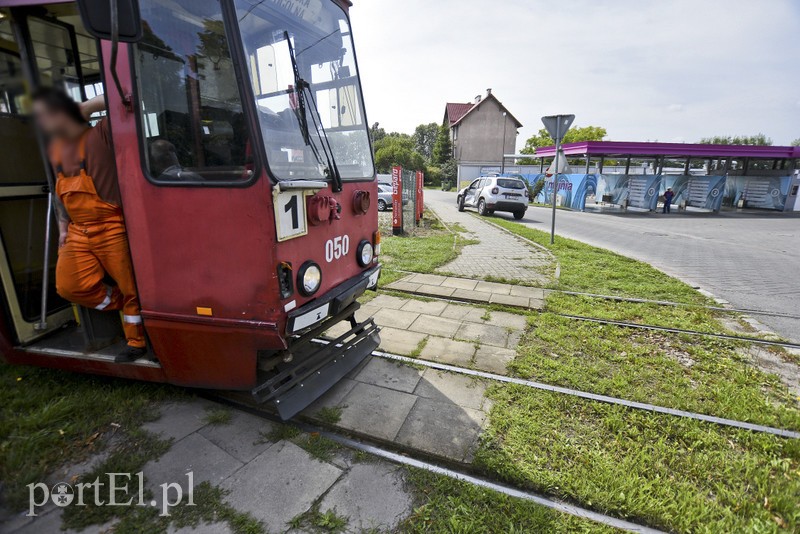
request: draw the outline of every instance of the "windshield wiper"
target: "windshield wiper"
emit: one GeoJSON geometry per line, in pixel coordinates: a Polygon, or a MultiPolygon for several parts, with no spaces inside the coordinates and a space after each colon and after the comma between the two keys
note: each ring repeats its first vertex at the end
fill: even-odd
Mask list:
{"type": "Polygon", "coordinates": [[[284,35],[287,43],[293,70],[295,89],[295,94],[297,98],[297,108],[296,113],[305,144],[311,148],[318,162],[324,163],[316,146],[310,137],[310,130],[308,122],[306,95],[308,96],[314,109],[311,118],[325,158],[326,167],[325,174],[331,179],[333,192],[342,192],[342,178],[336,162],[332,147],[325,131],[319,111],[309,83],[302,78],[292,43],[288,31],[284,31],[284,35]]]}

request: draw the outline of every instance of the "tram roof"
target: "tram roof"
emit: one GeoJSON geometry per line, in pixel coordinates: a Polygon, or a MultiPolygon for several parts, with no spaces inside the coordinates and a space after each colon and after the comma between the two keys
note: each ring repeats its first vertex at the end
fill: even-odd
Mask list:
{"type": "MultiPolygon", "coordinates": [[[[565,155],[570,156],[647,156],[651,157],[662,156],[681,158],[691,157],[696,158],[753,158],[776,159],[800,159],[800,147],[782,146],[728,145],[643,142],[589,141],[563,144],[562,148],[565,155]]],[[[555,146],[536,148],[536,152],[532,158],[553,157],[555,153],[555,146]]]]}

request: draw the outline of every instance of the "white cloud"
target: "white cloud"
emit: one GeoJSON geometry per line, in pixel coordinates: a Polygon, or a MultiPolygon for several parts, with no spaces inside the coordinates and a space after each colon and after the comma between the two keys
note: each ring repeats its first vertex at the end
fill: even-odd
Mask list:
{"type": "Polygon", "coordinates": [[[553,113],[576,113],[578,125],[595,124],[608,128],[610,139],[629,140],[683,138],[691,142],[704,136],[763,133],[784,144],[800,135],[800,115],[797,94],[800,83],[796,29],[800,24],[800,6],[793,0],[775,0],[755,3],[747,0],[665,0],[660,2],[573,0],[560,3],[529,0],[488,1],[482,0],[356,0],[351,11],[369,118],[388,129],[410,132],[418,123],[442,120],[445,101],[470,101],[489,86],[524,125],[517,146],[540,127],[539,117],[553,113]]]}

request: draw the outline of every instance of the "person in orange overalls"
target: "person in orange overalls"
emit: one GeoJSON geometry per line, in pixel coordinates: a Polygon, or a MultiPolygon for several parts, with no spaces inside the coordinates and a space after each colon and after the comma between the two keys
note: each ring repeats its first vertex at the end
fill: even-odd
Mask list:
{"type": "Polygon", "coordinates": [[[119,363],[132,362],[147,353],[138,298],[122,209],[111,136],[105,118],[92,128],[86,119],[93,113],[105,108],[102,95],[79,105],[64,92],[44,87],[33,94],[33,111],[40,128],[50,139],[49,158],[57,177],[55,187],[58,200],[56,204],[60,230],[58,259],[56,269],[56,288],[59,295],[74,303],[99,310],[122,310],[127,347],[114,360],[119,363]],[[103,281],[107,273],[116,283],[115,287],[107,286],[103,281]]]}

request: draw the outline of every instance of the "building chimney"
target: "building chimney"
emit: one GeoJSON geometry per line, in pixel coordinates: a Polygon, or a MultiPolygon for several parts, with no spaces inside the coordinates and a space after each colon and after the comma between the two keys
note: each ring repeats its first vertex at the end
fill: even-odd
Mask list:
{"type": "Polygon", "coordinates": [[[474,100],[474,103],[477,104],[481,102],[482,97],[480,94],[478,96],[477,94],[474,100]]]}
{"type": "Polygon", "coordinates": [[[491,95],[492,93],[492,88],[487,88],[486,90],[487,96],[491,95]]]}

